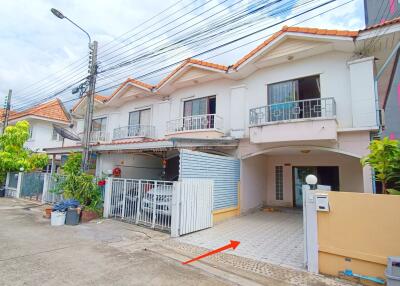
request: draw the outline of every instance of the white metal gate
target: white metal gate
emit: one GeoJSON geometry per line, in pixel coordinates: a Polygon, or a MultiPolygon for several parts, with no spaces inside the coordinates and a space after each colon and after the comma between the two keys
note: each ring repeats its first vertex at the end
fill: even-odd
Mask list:
{"type": "Polygon", "coordinates": [[[107,210],[107,216],[113,218],[118,218],[132,223],[141,224],[163,230],[169,230],[171,226],[171,216],[172,194],[173,182],[165,181],[141,180],[115,178],[111,180],[111,188],[106,190],[105,207],[109,200],[109,206],[107,210]]]}
{"type": "Polygon", "coordinates": [[[145,225],[155,229],[165,230],[170,231],[172,236],[178,236],[213,226],[212,225],[213,187],[213,181],[204,179],[189,179],[177,182],[165,181],[143,180],[115,178],[109,178],[107,181],[104,200],[104,217],[117,218],[132,223],[145,225]]]}
{"type": "Polygon", "coordinates": [[[213,216],[212,212],[213,206],[213,180],[201,179],[186,179],[175,183],[174,187],[173,206],[173,211],[171,235],[175,237],[207,228],[212,227],[213,223],[213,216]]]}

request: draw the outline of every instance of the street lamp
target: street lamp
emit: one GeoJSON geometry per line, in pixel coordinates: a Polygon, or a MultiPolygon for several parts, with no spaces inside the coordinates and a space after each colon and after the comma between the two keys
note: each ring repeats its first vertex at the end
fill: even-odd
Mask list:
{"type": "Polygon", "coordinates": [[[315,175],[311,174],[310,174],[306,176],[305,180],[308,185],[309,185],[311,190],[314,190],[318,181],[317,177],[315,175]]]}
{"type": "Polygon", "coordinates": [[[89,71],[88,84],[89,88],[86,94],[87,100],[87,106],[84,121],[84,130],[82,142],[83,151],[82,152],[82,162],[81,167],[82,171],[86,171],[88,169],[90,141],[90,137],[93,114],[94,97],[96,80],[97,70],[97,48],[98,44],[96,40],[92,42],[89,33],[87,32],[77,24],[67,17],[61,12],[54,8],[52,8],[51,11],[57,18],[67,20],[87,35],[89,42],[90,55],[89,56],[89,71]]]}

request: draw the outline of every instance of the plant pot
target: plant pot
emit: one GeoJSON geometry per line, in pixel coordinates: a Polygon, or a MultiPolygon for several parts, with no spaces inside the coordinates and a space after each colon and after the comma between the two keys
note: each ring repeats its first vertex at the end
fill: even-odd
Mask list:
{"type": "Polygon", "coordinates": [[[98,216],[97,212],[88,210],[83,210],[82,213],[81,218],[81,222],[83,223],[88,222],[94,219],[97,219],[98,217],[98,216]]]}
{"type": "Polygon", "coordinates": [[[69,208],[67,211],[66,215],[66,219],[65,224],[68,225],[75,225],[79,224],[80,212],[78,208],[69,208]]]}
{"type": "Polygon", "coordinates": [[[54,226],[61,226],[65,224],[66,213],[64,212],[55,211],[51,212],[51,225],[54,226]]]}
{"type": "Polygon", "coordinates": [[[49,219],[51,218],[52,208],[53,207],[46,207],[45,210],[44,216],[42,217],[49,219]]]}

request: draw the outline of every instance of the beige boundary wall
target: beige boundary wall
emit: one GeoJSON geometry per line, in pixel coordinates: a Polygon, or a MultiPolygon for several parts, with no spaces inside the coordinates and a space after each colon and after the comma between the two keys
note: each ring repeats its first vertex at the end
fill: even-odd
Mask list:
{"type": "Polygon", "coordinates": [[[339,272],[348,269],[352,269],[354,273],[379,277],[383,278],[388,256],[400,256],[400,196],[365,194],[367,193],[328,192],[330,212],[317,212],[318,238],[318,264],[320,273],[337,276],[339,272]]]}

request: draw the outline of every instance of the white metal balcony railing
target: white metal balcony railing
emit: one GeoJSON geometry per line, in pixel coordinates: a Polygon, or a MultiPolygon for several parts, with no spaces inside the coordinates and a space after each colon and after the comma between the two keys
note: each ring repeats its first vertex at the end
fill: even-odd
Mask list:
{"type": "Polygon", "coordinates": [[[189,131],[204,130],[213,130],[222,131],[223,127],[223,119],[215,114],[204,114],[206,115],[201,115],[184,117],[168,121],[167,124],[167,134],[189,131]]]}
{"type": "Polygon", "coordinates": [[[273,122],[285,121],[303,119],[318,118],[325,119],[334,118],[336,115],[336,104],[334,98],[319,98],[315,99],[311,99],[287,102],[283,103],[273,104],[256,108],[250,109],[250,126],[262,125],[273,122]]]}
{"type": "Polygon", "coordinates": [[[115,128],[113,132],[113,140],[125,139],[139,137],[154,138],[155,132],[155,127],[151,125],[128,125],[130,126],[118,127],[120,128],[115,128]]]}
{"type": "MultiPolygon", "coordinates": [[[[90,142],[105,142],[109,140],[109,137],[108,132],[104,131],[91,131],[90,134],[90,142]]],[[[82,132],[78,134],[83,141],[83,132],[82,132]]]]}

